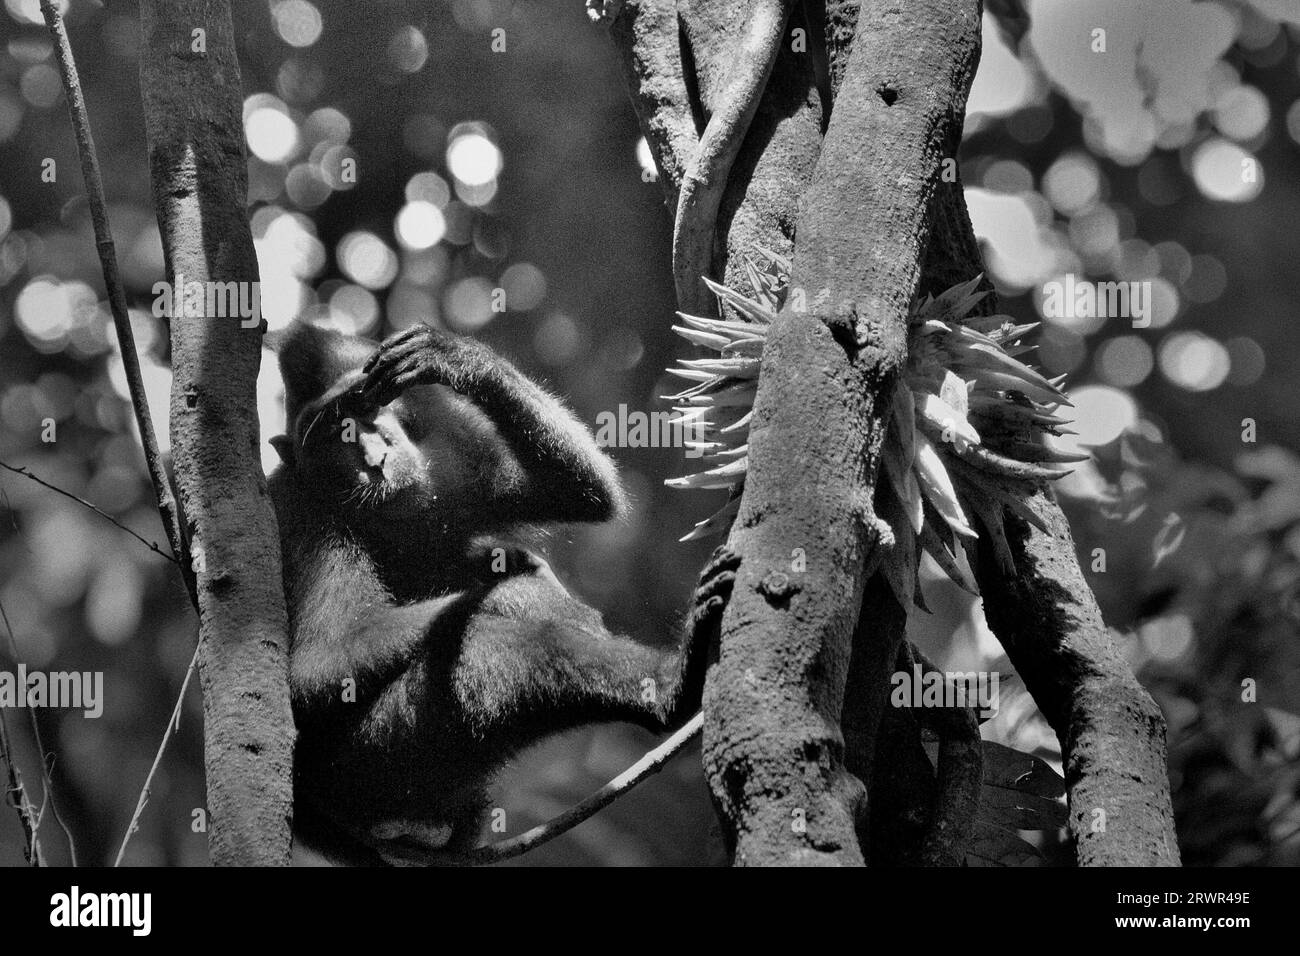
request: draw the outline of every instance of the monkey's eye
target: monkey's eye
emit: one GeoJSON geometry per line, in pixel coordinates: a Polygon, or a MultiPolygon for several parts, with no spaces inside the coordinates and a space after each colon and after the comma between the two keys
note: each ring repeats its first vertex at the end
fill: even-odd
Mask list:
{"type": "Polygon", "coordinates": [[[428,430],[425,422],[417,415],[403,410],[396,415],[396,421],[407,438],[413,443],[418,443],[428,430]]]}

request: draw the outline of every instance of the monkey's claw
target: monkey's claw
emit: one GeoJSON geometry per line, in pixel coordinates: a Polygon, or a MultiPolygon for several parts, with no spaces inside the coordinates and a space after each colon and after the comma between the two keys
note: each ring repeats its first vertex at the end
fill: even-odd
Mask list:
{"type": "Polygon", "coordinates": [[[741,562],[741,556],[724,544],[715,549],[702,573],[694,595],[693,621],[695,628],[714,628],[720,623],[722,613],[731,596],[735,584],[736,572],[741,562]]]}

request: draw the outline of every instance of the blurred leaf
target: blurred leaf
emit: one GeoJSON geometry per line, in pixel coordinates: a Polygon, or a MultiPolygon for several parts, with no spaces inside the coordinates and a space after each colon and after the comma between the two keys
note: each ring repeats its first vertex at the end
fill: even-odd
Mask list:
{"type": "Polygon", "coordinates": [[[1005,867],[1018,866],[1043,866],[1046,861],[1038,850],[1012,830],[981,820],[976,820],[967,858],[968,865],[1005,867]]]}
{"type": "Polygon", "coordinates": [[[983,770],[985,787],[1001,788],[1050,799],[1064,796],[1066,789],[1065,781],[1051,766],[1041,759],[1030,754],[986,740],[983,744],[983,770]]]}
{"type": "Polygon", "coordinates": [[[1184,541],[1186,533],[1186,526],[1182,518],[1173,512],[1165,517],[1164,522],[1154,541],[1154,558],[1153,565],[1158,566],[1163,560],[1177,551],[1184,541]]]}

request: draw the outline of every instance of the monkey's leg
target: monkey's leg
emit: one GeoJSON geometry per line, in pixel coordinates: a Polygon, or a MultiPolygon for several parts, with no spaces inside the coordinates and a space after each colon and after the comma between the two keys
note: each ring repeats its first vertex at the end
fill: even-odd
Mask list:
{"type": "Polygon", "coordinates": [[[725,605],[734,583],[739,557],[724,547],[717,549],[700,577],[679,648],[670,650],[650,647],[607,631],[599,614],[539,576],[521,576],[499,583],[485,598],[478,613],[470,617],[452,676],[452,688],[463,714],[486,738],[499,733],[507,740],[543,734],[593,721],[628,720],[658,730],[675,729],[699,708],[708,658],[725,605]]]}
{"type": "Polygon", "coordinates": [[[362,838],[389,862],[421,858],[420,850],[450,846],[468,849],[478,832],[476,812],[457,813],[466,785],[475,792],[511,754],[555,732],[592,721],[629,720],[657,730],[680,725],[699,705],[707,659],[740,559],[721,547],[706,567],[696,592],[680,652],[651,648],[608,632],[598,615],[541,574],[520,576],[498,583],[475,608],[459,641],[446,634],[425,644],[420,657],[378,697],[356,739],[367,752],[378,736],[366,728],[382,728],[387,734],[381,753],[362,757],[371,786],[344,819],[369,825],[362,838]],[[379,795],[373,790],[376,779],[384,782],[379,795]]]}
{"type": "Polygon", "coordinates": [[[296,549],[287,555],[292,572],[289,593],[293,639],[290,661],[290,688],[299,722],[335,707],[339,701],[365,702],[407,668],[431,633],[459,633],[482,593],[459,592],[406,605],[397,605],[379,579],[370,557],[357,545],[324,536],[301,554],[296,549]]]}

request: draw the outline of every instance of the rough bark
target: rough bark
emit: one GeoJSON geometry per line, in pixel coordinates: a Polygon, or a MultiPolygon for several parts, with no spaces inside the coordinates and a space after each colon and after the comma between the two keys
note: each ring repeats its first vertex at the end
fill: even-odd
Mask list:
{"type": "MultiPolygon", "coordinates": [[[[1177,865],[1179,861],[1167,773],[1164,717],[1126,665],[1109,631],[1079,563],[1067,521],[1049,486],[1040,486],[1028,502],[1050,530],[1046,535],[1007,512],[1006,525],[1017,576],[1003,576],[988,549],[982,547],[975,567],[987,621],[1062,743],[1071,810],[1070,828],[1079,865],[1177,865]]],[[[946,185],[936,197],[936,230],[927,255],[923,289],[933,293],[985,271],[964,199],[960,182],[946,185]]],[[[996,299],[986,279],[987,296],[980,311],[987,315],[996,310],[996,299]]]]}
{"type": "MultiPolygon", "coordinates": [[[[828,657],[817,650],[819,625],[810,621],[790,656],[782,653],[780,633],[768,632],[778,645],[765,662],[764,698],[771,702],[774,723],[783,724],[777,704],[783,693],[809,697],[805,677],[779,666],[811,651],[816,701],[793,707],[809,724],[797,733],[810,735],[811,750],[791,742],[774,759],[792,779],[826,759],[820,790],[830,812],[816,815],[807,807],[776,808],[777,831],[793,831],[786,813],[801,809],[808,822],[804,845],[824,840],[818,828],[830,821],[835,847],[828,852],[793,850],[799,859],[859,859],[850,834],[861,800],[862,786],[839,766],[843,746],[835,723],[844,684],[848,637],[858,617],[856,601],[868,572],[875,533],[869,508],[878,429],[843,424],[841,398],[856,406],[847,418],[858,425],[875,418],[868,403],[901,362],[905,308],[917,275],[928,198],[937,157],[933,133],[951,128],[970,77],[943,108],[944,95],[924,103],[924,93],[942,86],[954,72],[973,72],[979,22],[963,42],[966,49],[907,64],[900,41],[934,23],[943,34],[950,30],[950,9],[901,12],[884,3],[876,6],[888,16],[876,66],[892,64],[878,81],[897,93],[905,76],[909,95],[895,114],[912,119],[914,139],[896,156],[888,156],[899,131],[893,131],[885,149],[874,140],[887,129],[872,129],[846,147],[836,162],[889,185],[867,200],[867,193],[847,217],[840,209],[842,197],[859,189],[854,175],[824,188],[817,212],[803,214],[825,228],[869,210],[897,227],[891,232],[874,220],[861,222],[804,260],[802,284],[829,289],[843,269],[857,268],[853,289],[835,289],[836,301],[821,301],[822,316],[783,320],[780,349],[808,361],[827,389],[787,382],[788,394],[768,395],[769,406],[787,415],[816,393],[823,401],[799,415],[806,427],[788,422],[815,454],[831,449],[825,485],[832,497],[806,516],[798,542],[780,547],[781,529],[767,532],[767,541],[776,544],[777,574],[789,567],[791,547],[810,547],[840,570],[817,581],[828,602],[803,594],[800,608],[828,611],[834,646],[828,657]],[[845,339],[856,339],[855,318],[831,314],[837,305],[875,294],[864,292],[884,276],[885,297],[862,307],[872,347],[859,351],[855,340],[847,351],[829,336],[827,318],[845,339]],[[886,249],[876,271],[868,273],[857,260],[878,246],[886,249]],[[830,534],[819,519],[827,511],[837,511],[840,522],[830,534]],[[836,435],[817,443],[828,422],[836,435]],[[848,482],[832,477],[838,467],[848,472],[848,482]],[[909,256],[912,260],[902,271],[894,267],[909,256]]],[[[812,40],[807,55],[784,43],[737,160],[719,211],[715,271],[734,284],[740,280],[743,261],[756,242],[783,254],[791,252],[799,201],[822,147],[823,109],[829,98],[825,61],[844,75],[856,4],[834,4],[825,23],[820,3],[795,12],[789,27],[803,26],[812,40]]],[[[621,54],[634,103],[661,172],[661,181],[670,204],[675,204],[680,183],[708,117],[722,106],[728,71],[744,25],[747,6],[741,2],[673,5],[672,0],[627,0],[618,11],[610,31],[621,54]]],[[[901,609],[874,652],[861,660],[880,679],[871,681],[878,693],[854,702],[868,771],[892,650],[901,637],[901,609]]],[[[867,105],[888,111],[869,82],[856,95],[867,105]]],[[[743,645],[734,659],[745,677],[759,673],[745,661],[749,649],[743,645]]],[[[791,461],[801,460],[778,436],[772,445],[791,461]]],[[[823,486],[797,475],[792,480],[819,495],[823,486]]],[[[765,627],[757,628],[750,645],[763,645],[765,627]]],[[[779,619],[794,619],[788,608],[776,612],[779,619]]],[[[732,709],[754,713],[741,699],[732,709]]],[[[713,676],[709,686],[719,687],[727,678],[713,676]]],[[[799,233],[805,237],[816,230],[809,223],[799,233]]],[[[740,861],[749,858],[745,848],[738,845],[740,861]]],[[[785,375],[800,377],[793,363],[785,375]]],[[[777,369],[785,359],[772,358],[770,365],[777,369]]],[[[787,517],[798,523],[793,503],[787,517]]],[[[762,789],[762,781],[754,776],[750,785],[762,789]]]]}
{"type": "MultiPolygon", "coordinates": [[[[717,0],[689,3],[666,0],[624,0],[610,25],[610,34],[621,59],[629,92],[658,168],[667,206],[676,213],[679,191],[708,121],[725,99],[727,72],[743,39],[749,7],[747,0],[717,0]]],[[[821,146],[823,115],[812,58],[784,41],[734,162],[718,210],[712,273],[742,289],[744,260],[758,244],[787,256],[792,252],[799,197],[809,181],[821,146]]],[[[795,10],[787,30],[804,25],[802,9],[795,10]]]]}
{"type": "MultiPolygon", "coordinates": [[[[1068,523],[1050,487],[1040,486],[1027,503],[1050,530],[1044,534],[1008,512],[1006,526],[1017,575],[1004,577],[988,547],[982,547],[975,567],[987,621],[1061,742],[1070,804],[1070,828],[1080,866],[1145,865],[1178,865],[1179,859],[1168,779],[1164,718],[1154,701],[1131,673],[1107,627],[1078,560],[1068,523]]],[[[936,229],[927,256],[923,288],[932,294],[985,271],[959,182],[943,186],[935,200],[936,229]]],[[[986,279],[987,297],[981,307],[986,314],[996,310],[996,300],[986,279]]]]}
{"type": "Polygon", "coordinates": [[[1061,741],[1070,806],[1069,827],[1080,866],[1162,866],[1180,863],[1167,776],[1164,718],[1157,705],[1131,672],[1106,627],[1078,561],[1067,522],[1049,490],[1039,488],[1027,502],[1048,529],[1045,534],[1012,515],[1007,516],[1007,530],[1017,570],[1015,577],[1000,574],[990,549],[982,546],[976,570],[988,621],[1035,700],[1061,741]]]}
{"type": "Polygon", "coordinates": [[[857,828],[864,859],[871,865],[918,865],[922,841],[925,833],[926,810],[934,796],[934,776],[921,744],[919,727],[910,711],[889,706],[887,696],[878,691],[888,687],[890,672],[901,668],[896,659],[904,638],[907,615],[882,577],[875,574],[866,585],[853,641],[841,715],[846,767],[857,779],[873,782],[860,812],[857,828]],[[885,648],[892,648],[894,656],[886,659],[885,648]]]}
{"type": "Polygon", "coordinates": [[[693,315],[710,315],[714,313],[713,297],[700,277],[711,273],[717,239],[718,210],[730,179],[730,173],[767,85],[773,66],[782,47],[793,0],[761,0],[750,8],[749,18],[732,54],[733,67],[727,73],[726,85],[700,139],[682,183],[674,228],[673,265],[679,308],[693,315]]]}
{"type": "MultiPolygon", "coordinates": [[[[261,468],[255,386],[261,350],[261,329],[235,317],[175,317],[171,324],[173,381],[170,424],[178,488],[195,558],[200,614],[200,676],[204,699],[210,850],[216,864],[288,864],[290,855],[292,723],[287,684],[287,627],[276,526],[261,468]]],[[[217,0],[143,0],[141,10],[144,51],[141,74],[153,193],[170,280],[257,283],[257,264],[246,216],[246,163],[243,145],[241,86],[228,3],[217,0]]]]}
{"type": "MultiPolygon", "coordinates": [[[[1034,501],[1064,535],[1045,536],[1010,522],[1021,580],[1001,581],[987,561],[980,568],[990,622],[1064,741],[1080,862],[1123,862],[1130,839],[1148,845],[1134,852],[1143,863],[1176,861],[1164,768],[1163,721],[1116,653],[1075,559],[1063,518],[1049,492],[1034,501]],[[1131,793],[1134,774],[1154,790],[1145,804],[1131,793]],[[1118,765],[1098,758],[1108,744],[1123,744],[1118,765]],[[1092,807],[1107,809],[1108,831],[1094,830],[1092,807]],[[1039,566],[1065,568],[1064,578],[1034,571],[1039,566]],[[1028,639],[1034,626],[1049,632],[1045,638],[1028,639]]],[[[714,271],[733,284],[754,241],[788,255],[793,245],[796,207],[819,153],[823,114],[847,76],[860,7],[858,0],[806,0],[789,25],[818,28],[825,42],[800,56],[784,45],[732,172],[717,224],[714,271]]],[[[718,105],[747,8],[740,0],[719,3],[625,0],[612,26],[633,100],[660,169],[662,185],[671,208],[704,126],[718,105]]],[[[868,588],[854,640],[843,713],[844,758],[851,773],[868,780],[880,761],[879,807],[892,815],[913,793],[915,807],[928,806],[936,785],[916,760],[916,728],[881,719],[891,650],[900,642],[906,615],[895,603],[873,600],[868,588]]],[[[823,706],[844,669],[843,613],[799,615],[789,607],[770,609],[754,599],[755,576],[751,574],[747,599],[760,614],[770,612],[770,657],[753,659],[765,664],[762,698],[804,717],[815,735],[834,714],[823,706]],[[826,625],[823,645],[796,637],[788,648],[775,622],[783,616],[807,635],[826,625]],[[777,665],[796,661],[816,647],[806,679],[777,665]]],[[[975,0],[964,3],[868,3],[862,19],[878,43],[875,97],[895,96],[916,52],[915,39],[965,24],[964,46],[928,75],[936,78],[975,68],[979,29],[975,0]]],[[[984,270],[959,183],[937,185],[920,289],[935,293],[984,270]]],[[[766,415],[779,420],[781,400],[798,409],[822,386],[841,387],[858,357],[818,366],[816,358],[836,358],[828,343],[794,338],[786,327],[780,345],[796,364],[780,372],[775,359],[765,364],[766,415]],[[805,354],[814,357],[811,377],[798,363],[805,354]],[[768,381],[778,374],[788,377],[784,390],[768,381]]],[[[834,472],[807,435],[767,441],[790,467],[771,466],[794,503],[823,492],[817,476],[834,472]],[[788,472],[807,459],[820,468],[797,484],[788,472]]],[[[752,688],[738,690],[735,769],[741,801],[765,799],[762,781],[744,761],[745,747],[763,747],[762,729],[744,720],[761,711],[752,688]]],[[[814,765],[823,797],[843,783],[833,765],[838,745],[833,730],[790,765],[814,765]],[[832,763],[819,764],[822,744],[832,763]]],[[[948,113],[928,131],[942,157],[956,157],[968,75],[954,96],[948,113]]],[[[741,619],[733,613],[727,623],[728,677],[715,673],[710,684],[759,678],[734,636],[741,619]]],[[[885,841],[883,826],[870,826],[884,863],[917,859],[918,817],[903,838],[885,841]]],[[[830,419],[790,411],[829,445],[841,438],[839,409],[824,401],[830,419]]],[[[835,837],[841,841],[860,794],[851,783],[837,797],[835,837]]],[[[867,531],[838,551],[820,544],[808,553],[843,559],[853,546],[868,547],[872,536],[867,531]]],[[[870,512],[836,486],[836,502],[815,504],[818,509],[870,512]]],[[[801,540],[780,541],[783,531],[772,530],[773,557],[786,559],[801,540]]],[[[902,192],[927,169],[896,167],[902,192]]],[[[860,493],[870,491],[870,466],[852,479],[860,493]]],[[[835,204],[829,215],[851,219],[860,209],[835,204]]],[[[776,502],[766,501],[747,520],[762,522],[776,502]]],[[[869,171],[878,152],[864,152],[853,160],[869,171]]],[[[808,256],[800,249],[799,282],[807,283],[808,256]]],[[[832,541],[824,526],[809,525],[817,542],[832,541]]],[[[890,244],[883,232],[867,236],[872,249],[890,244]]],[[[860,578],[841,569],[835,580],[852,585],[860,578]]],[[[870,822],[864,812],[855,820],[864,838],[870,822]]],[[[849,254],[836,268],[862,268],[849,254]]],[[[778,812],[772,826],[788,829],[789,821],[778,812]]],[[[829,317],[842,337],[850,324],[829,317]]],[[[762,854],[765,862],[782,859],[780,851],[762,854]]],[[[851,406],[847,416],[862,416],[862,406],[851,406]]],[[[746,498],[755,496],[752,473],[746,498]]]]}
{"type": "MultiPolygon", "coordinates": [[[[965,863],[967,848],[974,831],[983,780],[982,744],[977,715],[969,706],[921,708],[918,716],[920,723],[938,737],[937,770],[937,792],[934,798],[919,861],[924,866],[961,866],[965,863]]],[[[919,663],[926,674],[943,673],[916,648],[909,644],[903,648],[903,666],[909,670],[919,663]]]]}
{"type": "MultiPolygon", "coordinates": [[[[724,618],[719,658],[706,686],[705,768],[739,863],[862,863],[854,831],[866,783],[847,773],[839,721],[853,637],[865,585],[888,529],[872,512],[873,486],[888,397],[906,356],[907,316],[929,235],[931,205],[947,143],[973,76],[980,33],[976,0],[932,0],[911,4],[866,3],[840,91],[811,184],[803,196],[789,299],[768,333],[753,420],[746,492],[728,544],[743,557],[737,584],[724,618]],[[806,554],[807,571],[792,571],[792,556],[806,554]]],[[[883,640],[869,646],[864,665],[883,700],[895,648],[883,640]]],[[[870,706],[866,718],[878,723],[880,706],[870,706]]]]}

